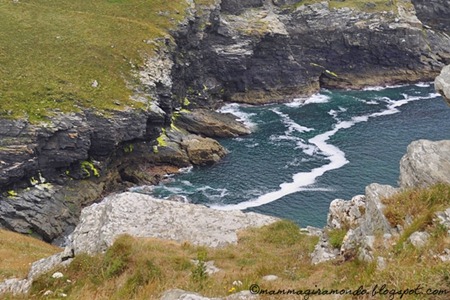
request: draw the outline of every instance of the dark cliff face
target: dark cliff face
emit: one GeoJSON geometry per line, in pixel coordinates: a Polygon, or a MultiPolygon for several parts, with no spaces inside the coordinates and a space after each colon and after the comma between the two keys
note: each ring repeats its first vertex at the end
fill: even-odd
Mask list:
{"type": "Polygon", "coordinates": [[[446,0],[412,0],[416,10],[417,16],[425,25],[429,26],[434,29],[444,31],[450,31],[450,2],[446,0]]]}
{"type": "Polygon", "coordinates": [[[183,34],[177,37],[178,53],[183,53],[183,63],[178,64],[178,71],[174,73],[175,82],[183,82],[187,97],[204,106],[210,106],[219,99],[254,103],[284,101],[316,91],[320,86],[331,87],[357,88],[366,85],[423,80],[432,80],[437,73],[449,60],[450,38],[437,31],[427,30],[416,17],[413,10],[408,6],[396,8],[392,5],[393,12],[368,13],[349,9],[330,9],[326,2],[294,8],[292,4],[299,1],[265,1],[261,4],[256,1],[240,1],[239,6],[231,1],[222,1],[222,11],[218,7],[190,22],[190,28],[198,32],[187,37],[183,34]]]}

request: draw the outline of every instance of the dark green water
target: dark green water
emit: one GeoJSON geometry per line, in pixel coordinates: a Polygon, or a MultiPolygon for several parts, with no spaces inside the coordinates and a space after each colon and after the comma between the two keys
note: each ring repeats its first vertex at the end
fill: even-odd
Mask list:
{"type": "Polygon", "coordinates": [[[298,102],[282,105],[273,105],[260,107],[228,106],[222,110],[236,113],[254,127],[254,133],[246,137],[220,140],[231,153],[220,163],[211,167],[197,168],[172,178],[160,186],[154,187],[153,194],[159,197],[168,197],[175,194],[184,196],[189,202],[200,203],[219,209],[243,209],[290,219],[301,225],[324,226],[329,204],[335,198],[349,199],[355,195],[364,193],[365,186],[373,182],[396,185],[399,174],[399,161],[410,142],[419,139],[437,140],[450,138],[450,109],[428,83],[408,86],[372,89],[361,91],[324,91],[308,99],[305,103],[298,102]]]}

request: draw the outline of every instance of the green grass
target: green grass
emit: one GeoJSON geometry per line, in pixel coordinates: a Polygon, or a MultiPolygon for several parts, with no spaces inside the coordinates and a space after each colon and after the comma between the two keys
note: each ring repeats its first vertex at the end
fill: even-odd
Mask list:
{"type": "Polygon", "coordinates": [[[327,233],[327,234],[329,238],[329,241],[332,247],[335,248],[340,249],[342,245],[344,238],[347,233],[348,230],[344,229],[336,229],[332,230],[328,230],[327,233]]]}
{"type": "MultiPolygon", "coordinates": [[[[420,284],[424,292],[428,289],[447,290],[449,294],[441,294],[429,299],[447,299],[450,292],[450,272],[447,263],[441,261],[435,256],[450,247],[450,238],[447,233],[448,229],[431,222],[431,217],[436,209],[449,206],[449,185],[437,185],[431,188],[411,191],[384,200],[385,206],[396,206],[398,197],[415,194],[421,197],[408,197],[409,201],[418,201],[426,204],[421,212],[413,215],[414,219],[413,223],[405,228],[403,235],[395,238],[391,243],[385,244],[380,236],[374,245],[374,257],[384,257],[387,266],[383,269],[377,268],[377,262],[364,262],[356,258],[349,261],[340,260],[311,265],[310,255],[319,238],[301,234],[298,227],[290,221],[280,221],[270,225],[255,229],[250,229],[240,233],[238,244],[217,249],[195,246],[188,243],[181,244],[154,239],[146,239],[121,236],[106,253],[94,256],[78,255],[68,268],[60,268],[65,277],[57,279],[50,277],[54,270],[40,277],[33,285],[31,295],[19,296],[6,295],[6,299],[48,299],[42,294],[49,289],[54,292],[50,299],[57,299],[59,293],[67,294],[66,299],[159,299],[162,292],[175,288],[197,292],[205,296],[212,297],[224,296],[247,289],[251,284],[258,283],[262,289],[272,290],[285,289],[349,289],[356,290],[361,286],[369,291],[377,285],[397,290],[414,289],[420,284]],[[416,230],[425,230],[430,233],[430,239],[423,248],[416,249],[406,241],[408,236],[416,230]],[[212,275],[206,275],[203,262],[214,259],[216,266],[222,270],[212,275]],[[262,277],[270,274],[278,276],[278,280],[271,282],[263,281],[262,277]],[[233,286],[233,281],[242,281],[242,286],[233,286]],[[192,259],[200,260],[200,264],[193,264],[192,259]]],[[[331,239],[336,239],[336,246],[342,242],[344,229],[328,232],[331,239]]],[[[262,299],[290,299],[286,294],[262,299]]],[[[424,295],[408,295],[407,299],[423,299],[424,295]]],[[[356,299],[349,296],[345,296],[341,299],[356,299]]],[[[409,202],[409,206],[416,206],[417,203],[409,202]]]]}
{"type": "MultiPolygon", "coordinates": [[[[422,218],[427,215],[431,214],[436,211],[445,209],[450,206],[450,184],[437,184],[427,189],[416,189],[405,191],[387,199],[382,199],[382,202],[385,206],[384,213],[392,226],[404,225],[406,216],[409,216],[414,219],[422,218]]],[[[424,222],[432,217],[430,215],[428,218],[424,218],[424,222]]]]}
{"type": "Polygon", "coordinates": [[[42,120],[54,110],[67,111],[76,111],[82,108],[92,108],[100,110],[121,109],[127,106],[138,107],[143,106],[130,100],[131,88],[138,83],[134,73],[143,63],[146,57],[151,56],[157,45],[156,38],[169,37],[168,31],[173,28],[184,17],[186,5],[185,1],[146,0],[100,0],[94,1],[72,0],[21,0],[18,4],[8,0],[0,0],[0,7],[0,112],[0,117],[21,117],[28,116],[32,120],[42,120]],[[98,87],[91,87],[94,80],[99,83],[98,87]]]}

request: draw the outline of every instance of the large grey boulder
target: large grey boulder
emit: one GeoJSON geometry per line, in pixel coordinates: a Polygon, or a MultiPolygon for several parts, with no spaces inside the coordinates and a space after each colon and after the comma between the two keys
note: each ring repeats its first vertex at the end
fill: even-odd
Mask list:
{"type": "Polygon", "coordinates": [[[427,140],[419,140],[411,143],[407,148],[407,152],[402,158],[400,162],[400,176],[399,183],[401,188],[409,188],[429,186],[441,182],[450,183],[450,140],[437,141],[435,142],[427,140]]]}
{"type": "Polygon", "coordinates": [[[128,234],[138,237],[152,237],[212,247],[219,247],[231,243],[237,243],[237,232],[245,228],[261,226],[275,222],[276,218],[254,213],[244,213],[240,211],[223,211],[215,210],[199,205],[182,203],[157,199],[150,196],[136,193],[128,192],[109,196],[99,203],[86,208],[82,212],[79,225],[77,226],[70,239],[70,247],[74,253],[97,253],[105,250],[112,245],[115,239],[122,234],[128,234]]]}
{"type": "Polygon", "coordinates": [[[436,91],[440,93],[444,98],[450,106],[450,65],[448,65],[443,68],[440,74],[435,80],[435,87],[436,91]]]}

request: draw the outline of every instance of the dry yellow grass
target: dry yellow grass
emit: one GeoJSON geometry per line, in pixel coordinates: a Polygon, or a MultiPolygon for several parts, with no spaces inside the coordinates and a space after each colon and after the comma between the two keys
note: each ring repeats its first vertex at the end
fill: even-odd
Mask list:
{"type": "Polygon", "coordinates": [[[30,264],[33,262],[61,251],[61,249],[36,239],[19,234],[3,230],[0,230],[0,281],[9,278],[22,278],[26,277],[30,268],[30,264]]]}
{"type": "MultiPolygon", "coordinates": [[[[164,291],[175,288],[196,292],[208,297],[220,297],[243,290],[249,289],[252,284],[258,284],[262,290],[272,291],[287,290],[348,290],[357,291],[360,287],[370,294],[376,286],[380,287],[386,285],[386,292],[400,292],[421,286],[421,292],[426,293],[428,289],[442,293],[438,295],[408,295],[401,299],[450,299],[450,270],[448,262],[441,261],[438,256],[446,249],[450,249],[450,238],[445,227],[429,221],[430,211],[446,206],[448,201],[447,186],[439,185],[428,189],[413,191],[413,195],[423,195],[419,197],[407,198],[428,203],[420,214],[413,216],[417,218],[411,225],[406,226],[403,234],[387,244],[380,235],[374,246],[374,262],[364,262],[355,258],[349,261],[337,260],[311,266],[310,255],[318,239],[301,233],[296,225],[288,221],[282,221],[261,228],[248,230],[240,234],[238,244],[216,249],[194,246],[188,243],[181,244],[154,239],[140,239],[127,236],[121,236],[106,253],[95,256],[78,255],[69,267],[60,269],[65,277],[58,279],[50,278],[53,271],[40,277],[34,284],[30,295],[14,297],[9,295],[7,299],[49,299],[42,295],[49,290],[54,291],[50,299],[56,299],[61,292],[67,294],[67,299],[159,299],[164,291]],[[427,231],[430,235],[428,243],[421,249],[414,248],[407,240],[408,236],[418,229],[427,231]],[[203,268],[195,265],[191,260],[199,258],[204,261],[212,260],[221,271],[212,275],[205,275],[203,268]],[[280,278],[274,282],[261,280],[264,275],[275,275],[280,278]],[[377,267],[377,257],[383,257],[386,264],[384,268],[377,267]],[[233,281],[241,281],[243,285],[237,286],[233,285],[233,281]]],[[[292,295],[261,295],[261,299],[301,299],[301,296],[292,295]]],[[[385,200],[388,209],[403,201],[398,199],[408,193],[385,200]]],[[[355,297],[347,294],[341,299],[373,299],[368,295],[355,297]]],[[[310,299],[329,299],[333,296],[323,296],[313,295],[310,299]]],[[[388,299],[390,295],[384,296],[379,295],[374,299],[388,299]]],[[[415,207],[418,203],[409,203],[409,207],[415,207]]],[[[393,299],[400,299],[398,294],[393,299]]]]}

